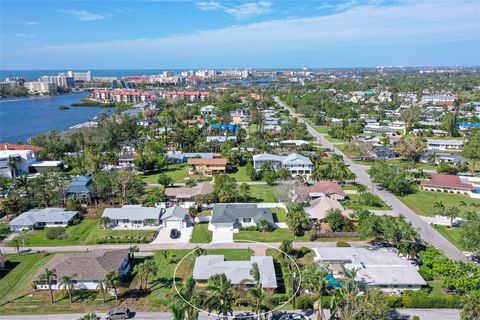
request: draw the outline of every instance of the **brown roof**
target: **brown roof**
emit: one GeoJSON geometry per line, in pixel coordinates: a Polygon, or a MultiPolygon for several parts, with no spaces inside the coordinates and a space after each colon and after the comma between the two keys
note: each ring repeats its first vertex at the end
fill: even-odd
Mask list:
{"type": "Polygon", "coordinates": [[[187,198],[202,194],[208,194],[213,192],[213,184],[211,183],[200,183],[195,186],[190,188],[186,187],[172,188],[166,188],[165,190],[165,194],[170,197],[177,197],[181,198],[182,197],[187,198]]]}
{"type": "Polygon", "coordinates": [[[224,166],[227,165],[227,160],[224,158],[214,158],[210,159],[194,158],[190,158],[192,159],[188,159],[187,164],[190,165],[220,165],[224,166]]]}
{"type": "Polygon", "coordinates": [[[472,184],[462,182],[459,176],[443,174],[433,173],[431,175],[431,179],[421,181],[421,185],[424,186],[431,187],[448,188],[462,190],[469,191],[474,189],[472,184]]]}
{"type": "Polygon", "coordinates": [[[76,275],[76,279],[80,281],[91,280],[96,280],[103,279],[108,272],[113,271],[117,271],[128,254],[128,250],[123,249],[121,250],[93,250],[92,252],[84,253],[57,253],[47,264],[34,278],[38,279],[40,275],[44,272],[45,268],[51,269],[55,269],[57,277],[76,275]]]}
{"type": "Polygon", "coordinates": [[[343,190],[339,184],[335,182],[323,181],[319,181],[313,185],[308,187],[308,192],[311,193],[316,193],[335,194],[346,195],[345,191],[343,190]]]}
{"type": "Polygon", "coordinates": [[[30,145],[16,144],[6,143],[2,143],[0,149],[3,150],[30,150],[35,153],[38,152],[42,151],[44,148],[36,146],[30,145]]]}

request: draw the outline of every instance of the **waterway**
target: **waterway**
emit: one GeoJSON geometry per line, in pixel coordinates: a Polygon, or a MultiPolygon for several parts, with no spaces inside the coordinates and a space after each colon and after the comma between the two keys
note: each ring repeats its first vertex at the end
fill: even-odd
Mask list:
{"type": "Polygon", "coordinates": [[[61,105],[69,106],[73,103],[79,102],[81,98],[85,97],[89,93],[77,93],[55,96],[10,98],[0,99],[0,142],[25,142],[30,138],[42,133],[55,129],[60,130],[66,130],[75,125],[91,120],[100,113],[104,109],[95,107],[72,107],[68,110],[60,110],[57,108],[61,105]]]}

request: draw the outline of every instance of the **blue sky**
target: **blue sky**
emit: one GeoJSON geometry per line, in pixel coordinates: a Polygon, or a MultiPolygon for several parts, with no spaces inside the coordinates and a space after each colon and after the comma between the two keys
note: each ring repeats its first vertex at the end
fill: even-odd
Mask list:
{"type": "Polygon", "coordinates": [[[388,65],[480,65],[480,0],[405,0],[389,1],[385,0],[253,1],[147,1],[86,1],[0,0],[0,67],[4,69],[115,69],[153,68],[298,67],[344,67],[388,65]]]}

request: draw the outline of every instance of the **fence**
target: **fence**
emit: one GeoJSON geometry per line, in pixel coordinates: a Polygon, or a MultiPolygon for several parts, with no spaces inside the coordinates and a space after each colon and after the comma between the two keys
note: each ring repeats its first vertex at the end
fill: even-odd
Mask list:
{"type": "Polygon", "coordinates": [[[357,232],[324,232],[318,231],[317,233],[318,237],[323,238],[355,238],[359,236],[357,232]]]}

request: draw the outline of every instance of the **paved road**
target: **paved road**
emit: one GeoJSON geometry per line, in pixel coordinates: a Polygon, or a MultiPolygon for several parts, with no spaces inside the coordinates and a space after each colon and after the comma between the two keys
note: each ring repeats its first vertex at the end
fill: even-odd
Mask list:
{"type": "MultiPolygon", "coordinates": [[[[192,249],[203,246],[208,249],[245,249],[249,248],[253,249],[258,248],[263,249],[267,246],[278,248],[281,244],[278,242],[274,242],[262,244],[261,243],[241,242],[236,242],[232,243],[212,243],[208,244],[190,243],[178,243],[174,244],[170,243],[160,244],[137,244],[141,252],[148,252],[161,250],[192,249]]],[[[90,245],[68,246],[33,247],[22,247],[19,249],[23,252],[33,251],[34,252],[40,251],[53,252],[84,252],[96,249],[127,249],[133,245],[131,244],[113,244],[109,245],[90,245]]],[[[336,241],[319,242],[294,242],[294,247],[296,248],[307,247],[309,248],[336,247],[336,241]]],[[[0,247],[1,252],[5,254],[17,253],[16,248],[12,247],[0,247]]],[[[355,247],[362,247],[369,246],[368,242],[362,241],[349,241],[350,244],[355,247]]]]}
{"type": "Polygon", "coordinates": [[[369,175],[366,171],[366,166],[356,164],[348,157],[339,150],[330,142],[325,138],[325,134],[321,134],[294,112],[295,111],[281,101],[278,97],[274,97],[275,101],[281,106],[288,109],[293,117],[297,118],[301,122],[305,123],[310,134],[315,137],[320,144],[335,151],[338,154],[342,156],[352,172],[357,176],[357,181],[371,188],[372,192],[377,195],[392,208],[393,211],[401,213],[418,231],[422,239],[441,250],[451,259],[472,263],[463,253],[440,234],[429,224],[421,218],[412,210],[400,201],[396,196],[373,183],[369,175]]]}
{"type": "MultiPolygon", "coordinates": [[[[395,311],[405,317],[401,319],[411,319],[412,316],[417,315],[423,320],[459,320],[459,309],[399,309],[395,311]]],[[[47,318],[50,320],[76,320],[85,314],[51,314],[47,317],[44,315],[29,315],[7,316],[0,316],[0,320],[43,320],[47,318]]],[[[171,320],[172,316],[171,313],[165,312],[137,312],[132,319],[137,320],[171,320]]],[[[199,320],[205,320],[218,319],[218,317],[214,315],[209,315],[205,313],[200,313],[199,320]]],[[[286,311],[289,313],[300,313],[305,315],[311,319],[315,319],[315,314],[308,312],[296,310],[297,311],[286,311]]],[[[235,313],[239,316],[243,315],[242,319],[254,319],[251,317],[245,316],[251,313],[241,313],[243,314],[235,313]]],[[[325,310],[325,316],[327,319],[330,315],[328,310],[325,310]]],[[[104,315],[104,312],[96,312],[97,315],[104,315]]]]}

